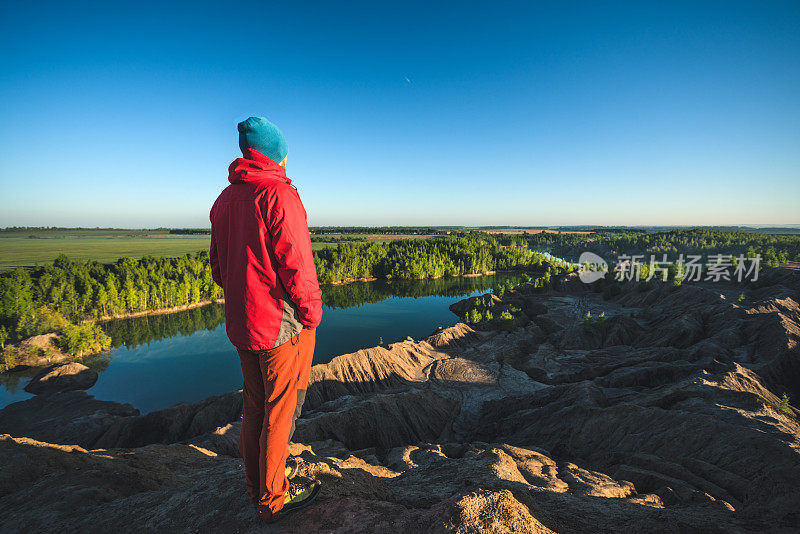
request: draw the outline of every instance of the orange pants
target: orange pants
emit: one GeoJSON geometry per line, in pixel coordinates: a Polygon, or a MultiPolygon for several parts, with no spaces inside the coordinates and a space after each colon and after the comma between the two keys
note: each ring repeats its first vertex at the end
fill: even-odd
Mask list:
{"type": "Polygon", "coordinates": [[[308,384],[315,343],[315,329],[304,329],[299,333],[277,348],[261,351],[238,350],[243,374],[243,409],[242,424],[239,440],[239,449],[245,465],[246,490],[249,497],[257,506],[260,514],[267,520],[274,518],[283,507],[285,494],[290,486],[285,474],[285,465],[288,454],[288,443],[294,430],[295,419],[299,417],[308,384]]]}

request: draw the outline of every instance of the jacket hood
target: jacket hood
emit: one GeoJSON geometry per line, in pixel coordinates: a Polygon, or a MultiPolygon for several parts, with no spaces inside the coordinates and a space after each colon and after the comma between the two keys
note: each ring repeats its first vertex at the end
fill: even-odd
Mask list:
{"type": "Polygon", "coordinates": [[[233,184],[242,183],[253,183],[271,180],[278,180],[291,185],[291,180],[286,176],[285,169],[276,162],[257,151],[247,147],[243,152],[243,157],[235,159],[229,166],[229,182],[233,184]]]}

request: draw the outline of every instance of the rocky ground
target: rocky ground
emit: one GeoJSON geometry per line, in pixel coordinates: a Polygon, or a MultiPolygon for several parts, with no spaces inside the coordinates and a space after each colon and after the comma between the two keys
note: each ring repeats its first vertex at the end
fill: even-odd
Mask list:
{"type": "MultiPolygon", "coordinates": [[[[662,285],[641,292],[631,285],[609,301],[569,276],[545,293],[525,285],[495,301],[495,317],[504,309],[520,309],[510,331],[500,331],[494,323],[445,328],[426,338],[362,350],[314,367],[306,405],[290,451],[301,459],[301,475],[318,477],[325,485],[318,503],[269,528],[260,524],[244,495],[242,466],[236,448],[241,401],[238,391],[140,416],[131,406],[95,400],[83,391],[58,392],[13,404],[0,411],[0,523],[4,532],[63,531],[336,532],[800,532],[800,429],[798,411],[779,397],[800,398],[800,313],[796,274],[776,272],[771,284],[749,289],[719,285],[671,287],[662,285]],[[587,310],[605,320],[583,321],[587,310]]],[[[459,313],[473,304],[468,301],[452,306],[459,313]]]]}

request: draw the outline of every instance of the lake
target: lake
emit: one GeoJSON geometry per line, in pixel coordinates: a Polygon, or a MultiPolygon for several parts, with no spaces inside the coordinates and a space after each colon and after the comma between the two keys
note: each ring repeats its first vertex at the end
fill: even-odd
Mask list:
{"type": "MultiPolygon", "coordinates": [[[[143,413],[168,407],[180,402],[195,402],[210,396],[241,388],[241,373],[238,355],[225,334],[223,305],[214,304],[178,313],[113,321],[102,325],[112,339],[114,348],[104,355],[95,358],[95,364],[101,368],[99,380],[88,392],[98,399],[132,404],[143,413]]],[[[410,336],[418,339],[428,336],[439,326],[451,326],[459,320],[447,307],[459,299],[484,293],[507,279],[516,284],[529,278],[524,273],[504,273],[496,275],[428,280],[359,282],[336,286],[323,286],[324,312],[322,324],[318,327],[314,363],[326,363],[336,356],[383,343],[390,343],[410,336]]],[[[33,397],[23,389],[36,370],[0,375],[0,408],[10,403],[33,397]]]]}

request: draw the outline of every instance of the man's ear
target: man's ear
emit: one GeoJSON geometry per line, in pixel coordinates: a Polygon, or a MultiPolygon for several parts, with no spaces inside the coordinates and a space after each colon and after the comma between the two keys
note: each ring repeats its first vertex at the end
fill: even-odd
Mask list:
{"type": "Polygon", "coordinates": [[[286,167],[288,156],[287,156],[278,164],[285,169],[286,167]]]}

